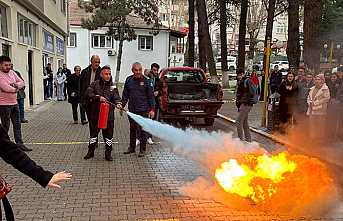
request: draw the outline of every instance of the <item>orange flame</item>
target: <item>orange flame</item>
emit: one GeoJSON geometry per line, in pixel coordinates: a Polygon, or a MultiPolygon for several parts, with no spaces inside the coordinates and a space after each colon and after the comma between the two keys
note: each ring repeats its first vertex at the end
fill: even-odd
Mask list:
{"type": "Polygon", "coordinates": [[[222,188],[227,192],[238,195],[242,197],[249,198],[256,203],[263,201],[268,197],[272,197],[277,192],[277,188],[276,184],[281,182],[284,180],[287,173],[293,173],[297,167],[296,163],[287,159],[287,154],[284,152],[272,157],[265,155],[262,156],[248,155],[244,158],[245,163],[239,164],[236,159],[232,159],[227,162],[222,163],[220,168],[217,168],[215,172],[215,177],[222,188]]]}

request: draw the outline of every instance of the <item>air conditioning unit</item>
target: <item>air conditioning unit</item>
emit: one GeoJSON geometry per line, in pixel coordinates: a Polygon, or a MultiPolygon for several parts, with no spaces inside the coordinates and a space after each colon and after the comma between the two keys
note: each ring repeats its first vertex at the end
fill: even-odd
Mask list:
{"type": "Polygon", "coordinates": [[[108,56],[116,56],[117,54],[116,50],[108,50],[108,56]]]}

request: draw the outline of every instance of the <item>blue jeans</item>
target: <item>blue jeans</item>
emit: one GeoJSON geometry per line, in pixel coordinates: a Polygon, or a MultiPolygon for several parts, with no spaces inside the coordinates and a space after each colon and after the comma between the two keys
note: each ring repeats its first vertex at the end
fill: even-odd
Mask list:
{"type": "Polygon", "coordinates": [[[48,81],[47,90],[47,98],[52,98],[53,96],[53,82],[52,81],[48,81]]]}
{"type": "Polygon", "coordinates": [[[1,123],[7,133],[8,131],[10,126],[10,122],[12,122],[13,128],[14,138],[16,143],[20,145],[24,144],[23,143],[22,138],[21,128],[21,124],[19,114],[19,110],[18,105],[0,105],[0,113],[1,123]]]}
{"type": "Polygon", "coordinates": [[[20,121],[24,120],[25,118],[25,112],[24,107],[25,99],[23,98],[19,98],[21,99],[17,99],[19,110],[20,121]]]}

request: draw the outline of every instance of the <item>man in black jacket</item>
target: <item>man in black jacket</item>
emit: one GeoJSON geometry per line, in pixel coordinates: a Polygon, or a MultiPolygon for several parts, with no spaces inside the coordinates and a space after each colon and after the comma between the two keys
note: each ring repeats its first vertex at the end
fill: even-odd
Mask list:
{"type": "Polygon", "coordinates": [[[72,74],[70,70],[71,69],[68,69],[66,64],[63,64],[63,66],[62,73],[65,74],[67,80],[65,81],[64,90],[64,98],[66,101],[68,96],[67,91],[68,83],[68,79],[71,75],[72,74]]]}
{"type": "MultiPolygon", "coordinates": [[[[85,93],[87,89],[90,85],[92,83],[95,81],[100,79],[100,74],[101,70],[100,65],[100,57],[97,55],[93,55],[91,58],[91,63],[87,68],[83,69],[81,73],[80,84],[80,96],[81,104],[84,109],[87,109],[86,104],[84,97],[85,97],[85,93]]],[[[82,122],[82,124],[86,124],[88,122],[84,121],[86,122],[82,122]]],[[[88,118],[88,114],[87,112],[87,116],[88,118]]]]}
{"type": "Polygon", "coordinates": [[[252,83],[250,79],[244,76],[244,70],[239,70],[237,73],[237,82],[236,101],[236,105],[238,109],[239,113],[239,115],[236,121],[236,125],[239,138],[244,141],[243,132],[244,130],[245,139],[247,142],[251,142],[251,138],[250,129],[248,121],[249,112],[250,112],[253,106],[254,102],[254,92],[252,83]]]}
{"type": "MultiPolygon", "coordinates": [[[[128,102],[128,107],[129,111],[135,114],[139,115],[153,119],[155,115],[155,103],[153,91],[150,80],[145,77],[142,72],[142,65],[137,62],[132,65],[132,70],[133,74],[126,79],[122,96],[122,104],[124,108],[128,102]]],[[[137,124],[134,120],[129,117],[130,129],[130,145],[128,150],[123,154],[128,154],[135,153],[137,135],[140,142],[140,150],[139,157],[144,157],[146,149],[147,136],[146,132],[142,130],[141,126],[137,124]]]]}
{"type": "MultiPolygon", "coordinates": [[[[87,90],[85,94],[85,99],[88,104],[86,109],[89,121],[90,137],[87,155],[83,158],[87,160],[94,157],[94,151],[97,145],[98,141],[98,137],[99,131],[98,124],[100,108],[100,104],[103,102],[109,102],[115,104],[118,109],[122,109],[121,103],[121,99],[119,95],[118,89],[114,86],[111,80],[111,70],[109,66],[104,66],[101,70],[100,79],[95,81],[91,85],[87,90]]],[[[112,143],[114,124],[114,107],[110,105],[110,108],[107,123],[107,128],[102,130],[103,137],[106,145],[105,148],[105,159],[108,161],[112,161],[113,159],[111,155],[112,147],[112,143]]]]}

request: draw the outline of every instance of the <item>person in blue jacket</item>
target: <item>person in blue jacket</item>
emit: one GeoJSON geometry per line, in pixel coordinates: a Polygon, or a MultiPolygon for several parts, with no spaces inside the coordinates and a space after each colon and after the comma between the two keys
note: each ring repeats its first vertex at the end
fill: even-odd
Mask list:
{"type": "MultiPolygon", "coordinates": [[[[155,101],[153,89],[150,84],[150,80],[143,76],[142,65],[137,62],[132,65],[132,74],[126,79],[122,95],[122,105],[124,108],[128,102],[128,110],[133,113],[145,117],[153,119],[155,115],[155,101]]],[[[144,157],[146,150],[147,134],[134,120],[129,117],[130,129],[130,145],[128,149],[124,154],[128,154],[135,153],[136,143],[136,137],[140,142],[140,150],[139,157],[144,157]]]]}

